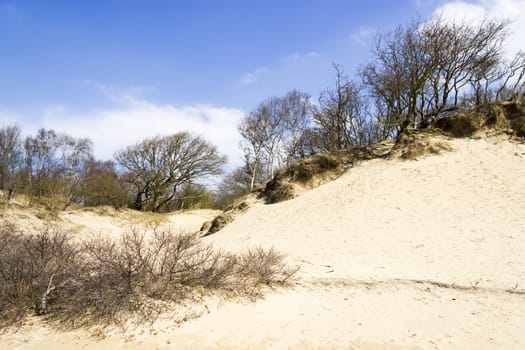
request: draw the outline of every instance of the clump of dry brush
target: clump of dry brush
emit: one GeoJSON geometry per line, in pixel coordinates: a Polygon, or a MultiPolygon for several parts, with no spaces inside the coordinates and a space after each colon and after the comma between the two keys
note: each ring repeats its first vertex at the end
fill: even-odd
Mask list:
{"type": "Polygon", "coordinates": [[[283,255],[272,249],[255,248],[243,254],[232,254],[215,250],[204,244],[194,235],[174,233],[166,229],[158,229],[149,234],[139,229],[133,229],[116,240],[100,236],[91,238],[81,243],[72,241],[69,235],[60,230],[51,228],[32,235],[19,231],[15,225],[7,223],[0,226],[0,241],[3,245],[0,255],[0,328],[22,321],[29,314],[43,315],[44,319],[66,327],[111,324],[132,313],[140,315],[143,320],[150,319],[162,311],[164,305],[190,297],[197,291],[210,291],[219,290],[244,295],[252,293],[258,286],[284,283],[297,271],[286,266],[283,255]]]}

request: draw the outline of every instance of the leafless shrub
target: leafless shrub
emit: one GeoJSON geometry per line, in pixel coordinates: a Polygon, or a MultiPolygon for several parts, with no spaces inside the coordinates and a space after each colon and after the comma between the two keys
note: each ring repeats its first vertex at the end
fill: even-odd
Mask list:
{"type": "Polygon", "coordinates": [[[12,223],[4,223],[0,229],[0,240],[3,244],[2,253],[0,257],[0,286],[1,290],[0,299],[0,311],[1,309],[0,326],[10,322],[18,321],[23,315],[20,305],[23,305],[26,300],[25,294],[26,286],[23,279],[23,275],[26,269],[22,259],[17,258],[23,251],[23,241],[20,234],[16,229],[12,223]]]}
{"type": "Polygon", "coordinates": [[[268,250],[266,250],[260,246],[249,250],[240,257],[239,268],[239,275],[243,277],[246,285],[251,286],[260,284],[264,284],[268,285],[277,282],[284,283],[298,270],[289,268],[285,263],[285,256],[272,248],[268,250]]]}
{"type": "Polygon", "coordinates": [[[50,228],[36,235],[27,235],[17,230],[13,224],[4,224],[0,229],[0,239],[4,244],[0,257],[0,290],[1,295],[0,308],[0,324],[10,323],[22,320],[29,309],[33,309],[36,314],[46,314],[53,311],[54,299],[60,297],[63,291],[68,290],[68,285],[72,282],[78,267],[78,251],[71,243],[69,237],[63,232],[56,229],[50,228]]]}
{"type": "Polygon", "coordinates": [[[206,288],[220,288],[226,285],[228,277],[232,274],[234,259],[230,255],[215,251],[210,246],[204,245],[194,234],[173,234],[168,231],[155,231],[151,243],[151,248],[155,255],[148,265],[149,274],[147,279],[150,283],[146,293],[161,299],[175,299],[183,297],[187,290],[198,286],[206,288]]]}
{"type": "Polygon", "coordinates": [[[204,244],[194,235],[176,234],[167,230],[156,230],[150,235],[139,229],[132,229],[117,240],[101,236],[92,238],[81,244],[73,244],[66,233],[56,229],[49,229],[34,235],[29,235],[19,231],[11,224],[4,224],[0,229],[0,239],[5,244],[0,254],[0,328],[22,320],[30,313],[45,315],[45,319],[67,327],[77,327],[87,325],[105,325],[119,322],[132,313],[139,316],[138,321],[152,320],[171,302],[177,301],[193,296],[195,290],[221,290],[247,293],[258,285],[286,281],[295,271],[288,270],[284,263],[284,256],[274,251],[258,248],[243,255],[235,255],[215,250],[204,244]]]}

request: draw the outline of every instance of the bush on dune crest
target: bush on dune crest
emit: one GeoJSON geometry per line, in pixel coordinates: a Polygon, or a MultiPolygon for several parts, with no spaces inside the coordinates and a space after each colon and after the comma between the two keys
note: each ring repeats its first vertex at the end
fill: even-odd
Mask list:
{"type": "Polygon", "coordinates": [[[348,149],[321,154],[305,159],[301,159],[278,171],[273,179],[268,182],[264,190],[260,195],[265,198],[267,203],[276,203],[288,200],[297,196],[297,188],[314,188],[338,177],[348,168],[361,161],[381,157],[383,156],[380,147],[359,146],[355,146],[348,149]]]}
{"type": "Polygon", "coordinates": [[[237,255],[214,250],[193,235],[172,233],[168,230],[155,230],[150,236],[138,229],[132,229],[118,240],[113,240],[103,237],[94,237],[80,244],[73,242],[65,232],[53,228],[33,235],[21,232],[13,224],[4,224],[0,229],[0,238],[4,245],[0,255],[0,329],[19,322],[32,313],[43,316],[47,320],[66,327],[75,327],[93,325],[106,325],[120,321],[131,314],[138,314],[141,320],[151,320],[170,302],[174,302],[195,296],[195,291],[217,291],[234,292],[241,295],[252,295],[258,286],[286,282],[295,272],[284,264],[284,256],[273,250],[256,249],[237,255]]]}
{"type": "Polygon", "coordinates": [[[525,99],[519,99],[511,101],[504,101],[483,105],[473,109],[465,111],[439,119],[433,124],[434,128],[442,130],[455,137],[471,137],[478,131],[484,129],[492,129],[507,132],[521,138],[525,138],[525,99]]]}
{"type": "Polygon", "coordinates": [[[285,168],[278,171],[273,179],[267,183],[266,187],[263,193],[268,203],[275,203],[287,200],[295,197],[295,186],[300,185],[307,185],[311,182],[320,181],[324,178],[334,177],[343,172],[346,162],[346,158],[339,154],[332,154],[328,153],[315,156],[311,158],[297,161],[285,168]]]}

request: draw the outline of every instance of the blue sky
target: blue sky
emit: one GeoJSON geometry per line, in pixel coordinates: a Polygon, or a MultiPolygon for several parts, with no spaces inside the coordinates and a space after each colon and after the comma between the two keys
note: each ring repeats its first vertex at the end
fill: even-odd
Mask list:
{"type": "Polygon", "coordinates": [[[525,6],[525,0],[489,0],[449,2],[443,0],[367,1],[319,0],[212,0],[160,1],[156,0],[100,1],[48,1],[0,0],[0,125],[17,122],[27,134],[41,127],[52,128],[78,136],[88,136],[94,139],[96,156],[109,159],[115,151],[146,136],[189,130],[202,134],[213,142],[236,163],[240,160],[235,124],[244,113],[268,96],[281,95],[294,88],[310,93],[314,99],[333,82],[332,62],[340,64],[352,75],[357,66],[365,62],[375,33],[387,31],[416,17],[426,18],[439,9],[448,8],[448,13],[481,11],[488,15],[497,12],[520,13],[525,6]]]}

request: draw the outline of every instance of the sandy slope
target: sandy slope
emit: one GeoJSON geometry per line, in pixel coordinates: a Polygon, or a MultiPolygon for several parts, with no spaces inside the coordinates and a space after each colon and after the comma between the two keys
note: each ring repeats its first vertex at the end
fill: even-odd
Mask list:
{"type": "Polygon", "coordinates": [[[123,233],[135,227],[142,227],[149,229],[158,226],[167,226],[174,232],[197,232],[201,227],[203,222],[214,218],[221,211],[213,210],[196,210],[188,211],[166,215],[158,214],[137,213],[128,211],[111,215],[97,215],[91,210],[83,211],[74,210],[64,212],[60,214],[60,225],[77,232],[79,236],[102,233],[107,234],[113,237],[118,237],[123,233]]]}
{"type": "Polygon", "coordinates": [[[296,264],[301,264],[303,278],[402,279],[426,279],[468,286],[478,283],[478,287],[509,288],[521,283],[525,289],[525,259],[520,259],[525,241],[525,146],[494,140],[450,140],[456,152],[409,162],[376,160],[364,163],[334,181],[291,201],[268,206],[259,204],[209,240],[220,246],[238,248],[256,244],[271,245],[288,253],[296,264]]]}
{"type": "Polygon", "coordinates": [[[1,336],[0,348],[27,349],[56,348],[115,349],[155,349],[248,349],[307,349],[321,348],[392,349],[431,348],[448,349],[482,348],[525,349],[525,145],[512,143],[500,138],[447,140],[455,150],[442,155],[423,158],[417,161],[377,160],[362,163],[336,180],[287,202],[271,205],[256,204],[221,231],[205,240],[225,250],[239,250],[255,245],[272,246],[288,254],[290,263],[301,267],[294,288],[267,291],[264,299],[256,302],[208,300],[207,309],[194,309],[202,316],[176,326],[169,316],[158,322],[153,331],[135,330],[122,334],[117,332],[102,340],[88,339],[80,332],[60,333],[36,326],[28,326],[18,332],[1,336]]]}
{"type": "Polygon", "coordinates": [[[95,208],[86,208],[78,210],[67,210],[59,213],[57,217],[46,217],[36,210],[20,209],[20,205],[6,208],[0,208],[0,221],[6,220],[14,223],[21,229],[29,233],[43,230],[49,227],[58,227],[80,239],[93,235],[103,234],[115,238],[136,227],[147,230],[157,227],[168,227],[174,232],[198,232],[204,221],[212,220],[220,211],[207,209],[186,211],[167,214],[142,213],[127,209],[115,210],[109,207],[95,208]]]}

